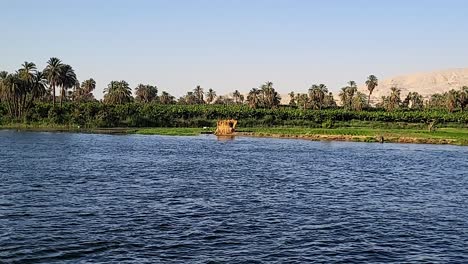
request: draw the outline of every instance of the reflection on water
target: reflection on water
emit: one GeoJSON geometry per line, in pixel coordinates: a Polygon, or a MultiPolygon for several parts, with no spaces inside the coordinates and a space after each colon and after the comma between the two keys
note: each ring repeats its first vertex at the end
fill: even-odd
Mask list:
{"type": "Polygon", "coordinates": [[[227,136],[229,135],[225,135],[223,136],[216,136],[218,141],[231,141],[235,140],[235,136],[233,135],[227,136]]]}
{"type": "Polygon", "coordinates": [[[452,146],[359,143],[250,138],[240,137],[235,140],[204,135],[199,137],[123,136],[80,134],[0,131],[0,263],[295,263],[321,262],[326,263],[468,263],[468,183],[467,166],[468,148],[452,146]]]}

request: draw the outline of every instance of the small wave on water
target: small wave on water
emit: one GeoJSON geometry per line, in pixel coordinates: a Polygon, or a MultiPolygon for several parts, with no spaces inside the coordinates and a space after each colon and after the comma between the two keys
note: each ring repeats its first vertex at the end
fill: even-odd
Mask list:
{"type": "Polygon", "coordinates": [[[315,263],[468,263],[468,183],[467,166],[468,148],[448,146],[322,142],[274,139],[240,138],[227,142],[208,137],[112,136],[84,134],[27,133],[0,130],[0,263],[315,263]]]}

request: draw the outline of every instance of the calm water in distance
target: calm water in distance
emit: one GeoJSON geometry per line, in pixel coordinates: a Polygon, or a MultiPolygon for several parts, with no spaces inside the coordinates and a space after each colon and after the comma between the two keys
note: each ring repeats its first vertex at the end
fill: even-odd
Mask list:
{"type": "Polygon", "coordinates": [[[237,138],[231,141],[218,141],[215,136],[175,137],[129,135],[124,136],[83,134],[0,131],[0,263],[396,263],[468,263],[468,147],[427,145],[355,143],[253,138],[237,138]]]}

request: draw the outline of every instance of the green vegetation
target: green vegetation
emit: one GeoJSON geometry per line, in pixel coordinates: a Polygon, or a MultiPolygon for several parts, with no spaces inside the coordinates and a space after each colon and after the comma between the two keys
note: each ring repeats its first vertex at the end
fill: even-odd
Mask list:
{"type": "Polygon", "coordinates": [[[454,144],[457,145],[468,145],[468,129],[460,128],[441,128],[436,131],[432,131],[419,129],[376,128],[362,127],[344,127],[333,129],[311,128],[289,127],[274,127],[270,128],[248,128],[240,129],[241,134],[257,136],[283,137],[325,140],[340,140],[353,141],[376,142],[382,141],[389,142],[422,143],[454,144]]]}
{"type": "Polygon", "coordinates": [[[451,113],[441,110],[413,111],[415,110],[386,111],[374,109],[366,111],[354,111],[342,109],[307,110],[288,107],[280,107],[275,109],[251,108],[246,105],[165,105],[153,103],[105,104],[98,102],[89,103],[67,103],[60,107],[55,107],[49,103],[35,103],[21,120],[10,117],[4,106],[0,105],[0,124],[18,123],[75,126],[91,128],[102,127],[213,127],[218,119],[232,118],[238,119],[240,127],[276,126],[322,127],[328,123],[330,127],[337,127],[333,125],[338,122],[360,121],[375,122],[395,122],[418,123],[424,127],[434,122],[444,127],[446,123],[456,123],[460,125],[468,124],[468,111],[451,113]]]}
{"type": "Polygon", "coordinates": [[[66,130],[95,131],[149,134],[182,135],[196,135],[203,131],[200,127],[214,127],[218,119],[238,119],[240,128],[255,134],[294,135],[337,135],[355,137],[363,137],[367,140],[382,138],[397,139],[405,138],[444,139],[456,144],[465,144],[468,119],[468,113],[465,109],[468,104],[468,87],[463,87],[459,90],[453,90],[443,94],[436,94],[426,101],[417,93],[411,93],[402,101],[399,88],[393,87],[389,96],[385,97],[374,108],[370,104],[370,96],[379,83],[375,75],[368,76],[365,83],[370,95],[359,92],[355,81],[349,81],[346,87],[342,88],[339,95],[342,106],[338,106],[333,95],[324,84],[313,84],[306,93],[289,93],[290,101],[288,106],[280,105],[281,98],[271,82],[266,82],[257,88],[252,88],[245,98],[237,89],[229,96],[218,96],[214,90],[210,89],[205,93],[203,88],[199,85],[178,99],[164,91],[159,95],[157,86],[146,84],[140,84],[134,89],[136,97],[127,81],[111,81],[104,90],[105,94],[103,101],[97,101],[92,93],[98,84],[91,78],[80,83],[72,67],[63,63],[59,58],[51,58],[43,71],[39,71],[34,63],[25,62],[16,73],[0,72],[0,128],[30,128],[66,130]],[[56,106],[57,88],[59,92],[60,105],[56,106]]]}

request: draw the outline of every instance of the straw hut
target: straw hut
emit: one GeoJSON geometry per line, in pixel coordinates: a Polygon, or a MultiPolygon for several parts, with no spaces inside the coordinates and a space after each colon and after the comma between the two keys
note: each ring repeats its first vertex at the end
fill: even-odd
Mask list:
{"type": "Polygon", "coordinates": [[[237,125],[237,120],[231,119],[229,120],[218,120],[217,125],[216,132],[215,130],[215,135],[221,136],[226,135],[233,135],[235,131],[235,129],[237,125]]]}

